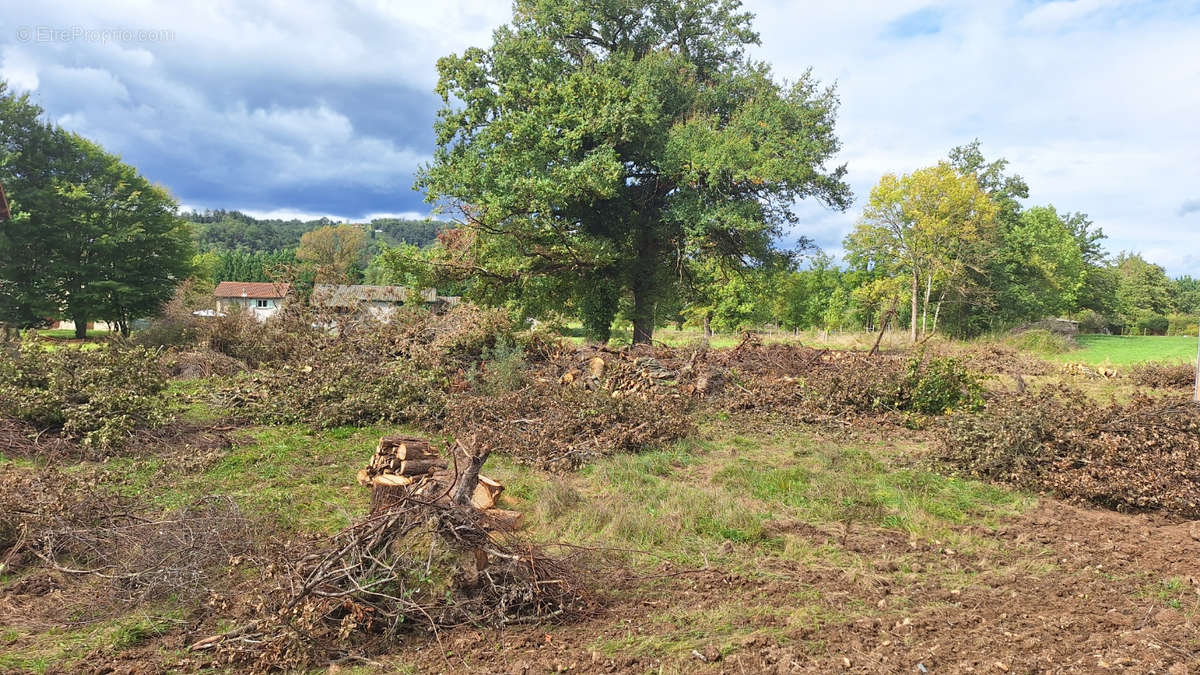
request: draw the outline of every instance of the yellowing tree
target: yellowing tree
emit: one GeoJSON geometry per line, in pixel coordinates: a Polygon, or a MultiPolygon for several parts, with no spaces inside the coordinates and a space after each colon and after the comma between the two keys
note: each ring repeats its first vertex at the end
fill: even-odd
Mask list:
{"type": "Polygon", "coordinates": [[[323,226],[303,234],[296,255],[299,260],[312,263],[315,268],[317,282],[326,283],[345,283],[350,277],[350,273],[360,261],[366,245],[366,234],[362,228],[351,225],[323,226]]]}
{"type": "MultiPolygon", "coordinates": [[[[872,192],[861,219],[844,244],[848,252],[907,279],[910,286],[910,333],[914,343],[918,338],[918,323],[927,324],[929,307],[935,287],[939,292],[938,308],[948,292],[962,291],[970,276],[969,272],[980,270],[996,237],[997,207],[979,185],[974,175],[962,175],[946,162],[899,177],[892,174],[884,175],[872,192]]],[[[936,310],[932,324],[936,330],[936,310]]]]}

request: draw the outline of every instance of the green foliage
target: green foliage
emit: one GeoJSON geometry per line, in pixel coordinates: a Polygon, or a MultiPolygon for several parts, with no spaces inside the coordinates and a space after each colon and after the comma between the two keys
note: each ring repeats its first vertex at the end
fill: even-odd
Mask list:
{"type": "Polygon", "coordinates": [[[1074,315],[1074,320],[1078,321],[1078,328],[1080,333],[1085,334],[1106,334],[1110,332],[1110,321],[1098,312],[1090,309],[1086,309],[1074,315]]]}
{"type": "Polygon", "coordinates": [[[483,392],[489,395],[498,395],[515,391],[525,384],[527,364],[524,350],[510,337],[499,337],[491,348],[483,348],[482,355],[481,374],[477,374],[476,378],[483,392]]]}
{"type": "MultiPolygon", "coordinates": [[[[303,233],[337,223],[325,217],[309,221],[272,219],[258,219],[235,210],[219,210],[192,211],[181,214],[184,219],[194,224],[193,232],[197,247],[205,251],[239,250],[254,253],[267,253],[298,248],[303,233]]],[[[436,221],[389,218],[378,218],[367,224],[368,237],[374,245],[399,245],[403,243],[426,247],[434,241],[443,224],[436,221]]]]}
{"type": "Polygon", "coordinates": [[[601,274],[630,299],[635,342],[649,341],[658,313],[656,302],[680,294],[693,262],[717,258],[729,266],[754,266],[774,256],[773,240],[794,217],[792,205],[808,196],[841,209],[850,202],[843,169],[824,168],[839,146],[832,127],[837,98],[806,75],[792,85],[777,84],[766,65],[748,59],[745,48],[757,42],[749,17],[734,0],[699,0],[682,9],[676,0],[639,0],[617,6],[602,0],[518,0],[512,23],[495,31],[489,49],[474,48],[440,59],[438,91],[445,103],[435,124],[438,146],[433,163],[421,171],[416,182],[430,200],[457,203],[468,216],[461,248],[448,247],[459,269],[476,277],[472,298],[540,311],[575,304],[580,274],[601,274]]]}
{"type": "Polygon", "coordinates": [[[956,409],[977,410],[983,405],[983,389],[977,378],[971,374],[959,360],[952,358],[933,358],[925,359],[923,355],[915,355],[908,362],[902,389],[906,394],[900,401],[899,409],[928,414],[944,414],[956,409]]]}
{"type": "Polygon", "coordinates": [[[0,178],[12,196],[19,216],[0,228],[0,320],[23,326],[35,325],[49,316],[66,316],[74,321],[81,338],[88,320],[102,319],[119,324],[125,333],[131,320],[150,315],[171,296],[175,286],[190,273],[191,244],[189,226],[175,215],[176,204],[168,194],[96,144],[38,120],[42,111],[23,97],[14,97],[0,84],[0,149],[0,178]]]}
{"type": "Polygon", "coordinates": [[[1074,346],[1071,340],[1065,336],[1045,329],[1031,329],[1022,331],[1006,339],[1007,343],[1020,350],[1046,355],[1064,354],[1072,350],[1074,346]]]}
{"type": "Polygon", "coordinates": [[[1200,315],[1200,280],[1187,275],[1172,280],[1170,288],[1171,302],[1175,311],[1183,314],[1200,315]]]}
{"type": "Polygon", "coordinates": [[[287,276],[298,264],[295,250],[289,249],[271,251],[224,250],[211,252],[204,255],[216,257],[209,279],[216,284],[224,281],[271,282],[287,276]]]}
{"type": "Polygon", "coordinates": [[[171,419],[168,403],[161,395],[166,386],[166,375],[155,352],[118,343],[110,343],[94,350],[66,348],[47,351],[37,339],[23,341],[18,352],[0,355],[0,413],[31,422],[41,428],[61,430],[65,435],[82,440],[84,444],[104,451],[118,449],[135,429],[160,426],[171,419]]]}
{"type": "Polygon", "coordinates": [[[1171,323],[1168,317],[1160,315],[1142,315],[1137,320],[1134,329],[1137,334],[1144,335],[1166,335],[1171,323]]]}
{"type": "MultiPolygon", "coordinates": [[[[1146,327],[1140,323],[1145,319],[1163,315],[1170,311],[1171,303],[1171,283],[1162,267],[1147,261],[1139,254],[1121,253],[1115,261],[1115,269],[1118,276],[1118,284],[1116,297],[1118,315],[1127,330],[1141,331],[1146,327]]],[[[1152,324],[1158,326],[1158,322],[1152,324]]]]}
{"type": "Polygon", "coordinates": [[[862,265],[909,282],[910,338],[915,342],[919,333],[934,329],[930,321],[939,318],[942,303],[963,304],[976,293],[979,285],[973,271],[983,267],[995,248],[999,208],[981,188],[975,175],[961,172],[945,161],[904,176],[884,175],[871,193],[869,202],[853,232],[845,239],[846,250],[862,265]]]}
{"type": "Polygon", "coordinates": [[[977,377],[970,373],[962,362],[953,358],[927,357],[921,352],[902,362],[895,359],[874,359],[846,362],[842,367],[817,369],[805,377],[803,384],[803,396],[809,404],[817,409],[837,414],[848,410],[863,413],[906,412],[933,415],[940,415],[956,409],[976,409],[982,405],[982,387],[977,377]]]}
{"type": "Polygon", "coordinates": [[[589,341],[601,344],[607,343],[611,336],[613,323],[620,305],[620,287],[600,275],[590,275],[582,279],[577,294],[580,318],[582,322],[585,336],[589,341]]]}

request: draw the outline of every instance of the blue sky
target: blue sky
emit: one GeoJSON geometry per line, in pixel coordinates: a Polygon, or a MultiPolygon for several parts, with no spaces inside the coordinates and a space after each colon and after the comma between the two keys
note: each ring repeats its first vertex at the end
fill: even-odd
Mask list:
{"type": "MultiPolygon", "coordinates": [[[[353,220],[388,214],[425,215],[429,208],[411,188],[413,172],[431,153],[437,57],[488,42],[491,29],[509,19],[508,2],[487,0],[418,3],[363,0],[319,6],[268,0],[193,2],[55,2],[40,7],[24,0],[0,0],[0,77],[31,94],[62,125],[96,140],[166,187],[188,208],[235,208],[261,215],[324,215],[353,220]]],[[[910,171],[937,161],[952,147],[979,138],[988,157],[1003,157],[1031,184],[1031,203],[1087,212],[1110,235],[1109,248],[1141,251],[1176,274],[1200,275],[1200,4],[1192,0],[1095,0],[951,2],[908,0],[817,2],[746,0],[764,42],[754,55],[771,62],[780,78],[796,77],[810,66],[822,81],[836,82],[842,102],[838,129],[857,204],[844,214],[802,204],[798,229],[835,254],[881,173],[910,171]]]]}

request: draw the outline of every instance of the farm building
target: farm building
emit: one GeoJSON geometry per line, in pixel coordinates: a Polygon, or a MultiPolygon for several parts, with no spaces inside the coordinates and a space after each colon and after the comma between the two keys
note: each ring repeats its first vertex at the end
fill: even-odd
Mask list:
{"type": "Polygon", "coordinates": [[[290,285],[285,283],[272,283],[223,281],[219,283],[214,291],[218,313],[226,313],[240,307],[260,321],[264,321],[279,311],[290,291],[290,285]]]}
{"type": "MultiPolygon", "coordinates": [[[[344,285],[323,284],[316,284],[309,302],[314,306],[345,313],[352,313],[386,322],[393,315],[397,308],[407,302],[413,290],[403,286],[344,285]]],[[[460,298],[449,296],[439,296],[435,288],[419,290],[421,301],[428,306],[452,306],[458,302],[460,298]]]]}

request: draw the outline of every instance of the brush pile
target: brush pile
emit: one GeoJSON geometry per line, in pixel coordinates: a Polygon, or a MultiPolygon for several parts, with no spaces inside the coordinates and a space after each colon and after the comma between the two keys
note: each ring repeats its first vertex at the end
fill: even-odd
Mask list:
{"type": "Polygon", "coordinates": [[[444,462],[420,439],[398,436],[383,438],[368,467],[358,474],[373,490],[371,513],[331,539],[323,551],[302,559],[287,582],[289,590],[262,598],[268,614],[238,629],[193,643],[191,651],[211,655],[213,664],[244,664],[259,669],[301,668],[315,664],[365,658],[391,647],[400,635],[467,625],[481,627],[562,621],[586,608],[574,562],[568,557],[555,557],[500,523],[493,508],[479,508],[477,500],[494,501],[499,484],[477,475],[489,453],[456,443],[452,461],[444,462]]]}
{"type": "Polygon", "coordinates": [[[1178,364],[1147,362],[1132,366],[1126,377],[1135,384],[1142,387],[1171,389],[1190,388],[1195,385],[1196,371],[1195,366],[1188,364],[1178,364]]]}
{"type": "Polygon", "coordinates": [[[33,472],[17,470],[8,465],[0,474],[6,489],[0,493],[0,564],[7,574],[37,563],[68,576],[92,576],[106,581],[106,596],[121,603],[204,596],[226,575],[231,557],[250,554],[258,546],[250,521],[242,516],[233,500],[223,497],[206,497],[171,512],[155,513],[133,499],[96,489],[90,480],[50,469],[33,472]]]}
{"type": "Polygon", "coordinates": [[[955,414],[940,432],[936,459],[960,473],[1076,499],[1123,511],[1157,510],[1188,518],[1200,518],[1200,408],[1189,401],[1138,396],[1127,404],[1097,405],[1079,390],[1061,389],[1026,395],[1000,397],[990,403],[984,414],[955,414]]]}
{"type": "Polygon", "coordinates": [[[476,436],[480,444],[494,448],[520,462],[552,470],[573,470],[598,457],[625,452],[633,453],[684,437],[694,427],[686,401],[676,396],[653,396],[643,390],[627,396],[608,391],[535,380],[515,391],[490,395],[465,393],[454,398],[448,407],[444,428],[465,431],[476,436]]]}

